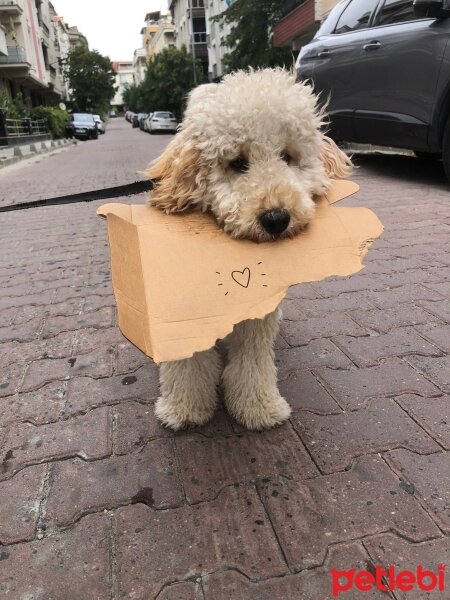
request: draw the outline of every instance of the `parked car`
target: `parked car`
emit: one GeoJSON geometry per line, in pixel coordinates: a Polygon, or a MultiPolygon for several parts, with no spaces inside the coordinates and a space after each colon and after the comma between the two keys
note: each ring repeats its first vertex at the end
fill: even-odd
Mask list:
{"type": "Polygon", "coordinates": [[[125,114],[125,119],[129,122],[131,123],[132,122],[132,118],[134,114],[134,112],[130,110],[127,110],[125,114]]]}
{"type": "Polygon", "coordinates": [[[109,117],[112,118],[117,118],[117,113],[113,110],[112,109],[109,113],[109,117]]]}
{"type": "Polygon", "coordinates": [[[86,113],[74,113],[69,116],[69,121],[66,127],[66,134],[70,137],[74,137],[80,139],[98,139],[98,131],[96,123],[92,114],[86,113]]]}
{"type": "Polygon", "coordinates": [[[98,131],[100,134],[104,134],[106,131],[106,126],[105,122],[101,119],[100,115],[93,115],[93,117],[96,123],[98,131]]]}
{"type": "Polygon", "coordinates": [[[450,6],[447,0],[348,0],[344,0],[333,8],[311,42],[302,48],[296,64],[299,79],[312,81],[316,92],[325,100],[329,99],[327,110],[331,123],[331,135],[338,141],[365,143],[411,149],[420,157],[442,157],[446,174],[450,180],[450,6]]]}
{"type": "Polygon", "coordinates": [[[148,116],[148,113],[141,113],[141,115],[139,119],[139,128],[143,131],[145,130],[144,125],[146,120],[148,116]]]}
{"type": "Polygon", "coordinates": [[[167,131],[171,133],[175,133],[177,128],[177,122],[174,116],[171,112],[165,111],[155,111],[152,115],[148,122],[148,129],[151,134],[157,131],[167,131]]]}
{"type": "Polygon", "coordinates": [[[144,122],[144,131],[150,132],[150,121],[153,115],[153,113],[149,113],[147,117],[144,122]]]}
{"type": "Polygon", "coordinates": [[[139,127],[139,125],[140,119],[147,113],[136,113],[138,114],[133,114],[131,124],[132,122],[132,127],[135,128],[139,127]]]}

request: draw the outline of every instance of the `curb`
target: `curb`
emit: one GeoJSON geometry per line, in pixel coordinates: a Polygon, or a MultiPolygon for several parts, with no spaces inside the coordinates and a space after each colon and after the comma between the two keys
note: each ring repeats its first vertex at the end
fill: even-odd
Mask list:
{"type": "Polygon", "coordinates": [[[35,142],[18,146],[0,148],[0,170],[2,168],[37,155],[45,154],[59,148],[67,147],[78,143],[77,140],[70,138],[64,138],[62,139],[50,140],[39,142],[35,142]]]}

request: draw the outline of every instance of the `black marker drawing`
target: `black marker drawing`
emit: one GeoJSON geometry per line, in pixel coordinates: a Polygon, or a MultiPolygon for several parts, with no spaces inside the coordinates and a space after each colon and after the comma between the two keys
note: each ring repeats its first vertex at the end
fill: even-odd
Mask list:
{"type": "Polygon", "coordinates": [[[245,267],[242,271],[237,271],[239,270],[232,271],[231,276],[234,281],[239,285],[244,288],[248,288],[250,281],[251,273],[249,268],[245,267]]]}
{"type": "MultiPolygon", "coordinates": [[[[251,277],[251,271],[249,267],[245,267],[241,270],[235,270],[231,271],[230,275],[233,281],[241,287],[245,289],[249,288],[251,277]]],[[[218,271],[214,272],[221,277],[222,273],[218,271]]],[[[225,284],[221,282],[216,284],[219,286],[223,286],[225,284]]],[[[267,276],[267,273],[260,273],[260,276],[267,276]]],[[[262,284],[262,287],[268,287],[268,284],[262,284]]],[[[230,290],[227,290],[224,295],[228,295],[230,290]]],[[[263,262],[259,262],[256,264],[261,265],[263,262]]]]}

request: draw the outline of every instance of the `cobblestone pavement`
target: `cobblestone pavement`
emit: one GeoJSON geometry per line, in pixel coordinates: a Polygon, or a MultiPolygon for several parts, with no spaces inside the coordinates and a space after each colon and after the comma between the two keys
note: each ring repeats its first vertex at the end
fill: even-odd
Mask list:
{"type": "Polygon", "coordinates": [[[131,125],[123,119],[109,120],[106,134],[99,136],[98,140],[81,141],[74,147],[50,157],[45,155],[17,170],[17,166],[0,171],[0,206],[40,199],[122,185],[145,178],[140,173],[152,159],[159,155],[168,142],[168,136],[144,134],[137,129],[132,130],[131,125]]]}
{"type": "MultiPolygon", "coordinates": [[[[330,568],[372,570],[378,565],[414,570],[420,564],[436,571],[438,563],[450,566],[449,274],[449,194],[438,165],[425,167],[413,158],[364,157],[355,176],[362,190],[344,204],[373,207],[386,226],[384,237],[373,245],[361,274],[291,288],[284,302],[285,317],[277,351],[281,390],[293,407],[293,417],[286,425],[260,434],[243,431],[221,410],[208,426],[175,435],[158,425],[152,406],[158,394],[157,368],[122,337],[116,326],[105,224],[94,215],[98,203],[48,207],[3,214],[0,221],[0,365],[0,597],[15,600],[151,600],[324,600],[332,597],[330,568]]],[[[36,194],[72,191],[84,169],[89,185],[121,182],[143,165],[169,140],[124,128],[120,122],[101,139],[8,175],[8,199],[30,199],[36,194]],[[42,178],[55,174],[47,189],[42,178]]],[[[448,599],[448,593],[415,590],[411,592],[347,591],[340,599],[448,599]]]]}

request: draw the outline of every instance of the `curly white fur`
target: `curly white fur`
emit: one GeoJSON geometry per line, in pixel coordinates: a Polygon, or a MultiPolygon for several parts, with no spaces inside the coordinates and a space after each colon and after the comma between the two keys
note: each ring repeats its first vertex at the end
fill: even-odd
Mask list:
{"type": "MultiPolygon", "coordinates": [[[[324,115],[317,107],[316,98],[308,84],[296,83],[293,75],[282,69],[265,69],[260,71],[239,72],[226,76],[221,83],[200,86],[191,92],[183,123],[180,130],[161,157],[154,162],[147,171],[148,176],[158,180],[149,203],[169,213],[193,209],[212,212],[221,227],[233,237],[251,239],[257,242],[273,240],[275,235],[262,226],[261,216],[269,210],[280,209],[289,216],[289,224],[276,237],[292,236],[302,230],[314,216],[314,197],[323,194],[333,178],[347,176],[352,163],[321,130],[324,115]]],[[[230,413],[242,424],[253,429],[269,427],[288,419],[291,410],[276,388],[276,370],[273,359],[273,343],[278,330],[279,310],[262,319],[239,323],[227,339],[229,361],[223,372],[226,405],[230,413]]],[[[195,355],[192,359],[163,364],[161,368],[161,395],[156,406],[156,413],[163,423],[175,429],[204,423],[213,415],[216,405],[216,387],[220,380],[221,366],[215,349],[195,355]]]]}

